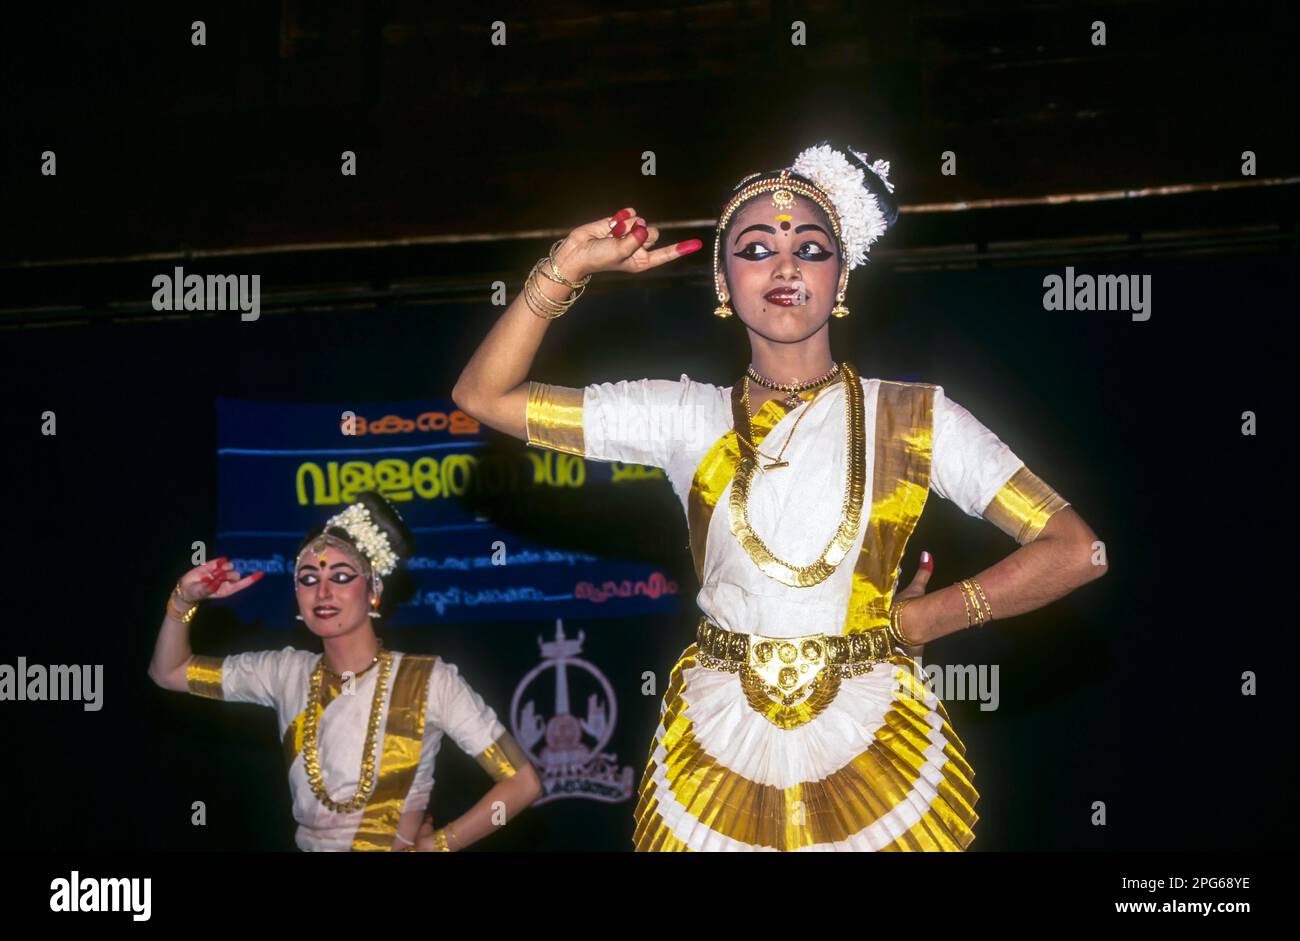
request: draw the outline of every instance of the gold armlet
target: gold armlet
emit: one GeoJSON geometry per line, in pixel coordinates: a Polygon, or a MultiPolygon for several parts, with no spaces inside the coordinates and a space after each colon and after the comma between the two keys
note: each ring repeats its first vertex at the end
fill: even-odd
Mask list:
{"type": "Polygon", "coordinates": [[[223,657],[199,655],[193,655],[187,667],[186,673],[189,692],[207,698],[219,700],[224,699],[222,680],[223,657]]]}
{"type": "Polygon", "coordinates": [[[1023,545],[1036,539],[1053,514],[1070,504],[1026,467],[1022,466],[998,491],[983,512],[983,517],[1023,545]]]}
{"type": "Polygon", "coordinates": [[[520,769],[529,764],[527,757],[517,743],[509,733],[504,733],[476,758],[477,763],[497,782],[508,779],[516,775],[520,769]]]}
{"type": "Polygon", "coordinates": [[[526,435],[528,444],[585,457],[584,416],[585,389],[529,381],[526,409],[526,435]]]}

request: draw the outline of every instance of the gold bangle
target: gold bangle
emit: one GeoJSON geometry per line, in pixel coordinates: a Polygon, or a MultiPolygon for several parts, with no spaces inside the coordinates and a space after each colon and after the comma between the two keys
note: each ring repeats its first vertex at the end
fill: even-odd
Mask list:
{"type": "Polygon", "coordinates": [[[530,308],[535,314],[543,319],[555,319],[564,314],[570,308],[580,295],[581,288],[577,289],[570,297],[564,300],[558,300],[548,297],[537,285],[534,280],[540,273],[540,264],[546,259],[539,259],[524,282],[524,288],[525,298],[530,308]]]}
{"type": "Polygon", "coordinates": [[[589,274],[578,282],[574,282],[568,279],[560,273],[555,258],[555,252],[565,239],[561,238],[556,240],[548,251],[547,257],[550,263],[550,267],[552,271],[552,275],[547,275],[554,281],[573,288],[585,287],[590,281],[592,276],[589,274]]]}
{"type": "Polygon", "coordinates": [[[178,581],[177,585],[167,600],[167,607],[168,613],[178,620],[188,625],[194,616],[197,610],[198,602],[193,602],[187,610],[181,611],[177,605],[173,602],[173,595],[182,601],[186,601],[181,594],[178,581]]]}
{"type": "MultiPolygon", "coordinates": [[[[968,580],[978,593],[980,602],[982,602],[983,610],[983,615],[981,623],[986,623],[993,619],[988,600],[980,583],[976,579],[972,578],[968,580]]],[[[972,597],[974,601],[974,595],[972,597]]]]}
{"type": "Polygon", "coordinates": [[[457,850],[458,851],[464,848],[459,839],[449,827],[445,827],[444,830],[450,840],[454,842],[457,850]]]}
{"type": "Polygon", "coordinates": [[[966,629],[971,627],[973,622],[971,610],[971,602],[967,592],[967,587],[964,581],[957,585],[962,596],[965,611],[967,619],[966,629]]]}
{"type": "Polygon", "coordinates": [[[922,646],[921,644],[906,637],[901,626],[901,620],[903,609],[914,599],[909,598],[898,601],[890,607],[889,633],[901,646],[908,647],[922,646]]]}
{"type": "Polygon", "coordinates": [[[968,627],[982,625],[991,619],[991,611],[988,610],[986,597],[981,606],[981,598],[983,591],[973,579],[965,579],[960,584],[964,599],[968,599],[967,607],[968,627]],[[973,620],[970,610],[972,606],[976,612],[973,620]],[[978,588],[979,595],[975,594],[978,588]]]}
{"type": "Polygon", "coordinates": [[[441,828],[434,831],[434,836],[435,852],[450,852],[444,828],[441,828]]]}

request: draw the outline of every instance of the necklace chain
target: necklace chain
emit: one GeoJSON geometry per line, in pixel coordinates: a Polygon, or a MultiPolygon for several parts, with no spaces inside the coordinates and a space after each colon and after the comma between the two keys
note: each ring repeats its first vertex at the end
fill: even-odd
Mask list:
{"type": "MultiPolygon", "coordinates": [[[[812,587],[828,578],[847,554],[857,537],[865,491],[865,437],[863,419],[863,393],[855,369],[846,361],[842,375],[846,391],[846,433],[849,463],[839,527],[817,560],[807,566],[795,566],[777,557],[752,528],[747,515],[750,485],[758,465],[756,458],[741,453],[730,497],[732,531],[750,557],[764,574],[792,587],[812,587]]],[[[737,425],[743,422],[748,438],[753,436],[747,401],[735,417],[737,425]]]]}
{"type": "MultiPolygon", "coordinates": [[[[379,661],[378,652],[372,659],[371,664],[359,671],[353,672],[353,678],[359,678],[369,672],[379,661]]],[[[342,680],[344,675],[334,670],[324,664],[324,659],[322,658],[322,665],[325,672],[342,680]]],[[[382,641],[380,641],[380,651],[382,651],[382,641]]]]}
{"type": "MultiPolygon", "coordinates": [[[[781,459],[803,417],[811,409],[813,400],[809,400],[808,406],[800,413],[785,440],[779,453],[774,458],[760,451],[756,445],[750,440],[752,436],[752,414],[750,406],[748,376],[743,380],[742,395],[742,402],[746,416],[749,421],[749,436],[744,436],[737,430],[737,437],[759,457],[762,457],[772,462],[760,467],[765,471],[789,466],[789,464],[781,459]]],[[[796,399],[799,404],[803,403],[803,399],[796,399]]]]}
{"type": "Polygon", "coordinates": [[[324,667],[324,657],[319,661],[310,678],[310,689],[303,729],[303,753],[308,781],[318,801],[329,810],[339,814],[351,813],[366,805],[374,789],[375,781],[376,747],[384,697],[393,659],[392,652],[381,649],[377,656],[379,671],[372,700],[358,788],[352,798],[344,802],[337,802],[330,798],[324,783],[319,761],[318,740],[318,724],[321,711],[321,698],[324,667]]]}
{"type": "Polygon", "coordinates": [[[838,376],[840,368],[839,364],[833,364],[829,370],[821,375],[807,380],[784,383],[780,383],[766,377],[759,373],[750,365],[746,371],[748,377],[769,390],[787,393],[786,402],[793,407],[799,404],[798,393],[811,390],[830,383],[838,376]]]}

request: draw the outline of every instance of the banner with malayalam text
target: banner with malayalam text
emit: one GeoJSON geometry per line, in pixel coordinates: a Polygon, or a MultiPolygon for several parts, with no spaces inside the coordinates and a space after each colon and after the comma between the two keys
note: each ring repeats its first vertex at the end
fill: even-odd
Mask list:
{"type": "Polygon", "coordinates": [[[294,553],[304,534],[370,489],[392,501],[415,536],[415,551],[405,563],[416,590],[386,617],[394,625],[645,615],[678,611],[678,585],[657,567],[642,561],[604,558],[499,527],[483,505],[518,505],[546,494],[573,496],[599,488],[653,486],[665,476],[660,469],[593,460],[508,442],[491,448],[478,422],[444,399],[336,405],[268,402],[217,398],[218,524],[216,554],[229,557],[239,572],[264,571],[263,580],[233,598],[241,617],[289,626],[294,616],[292,569],[294,553]]]}

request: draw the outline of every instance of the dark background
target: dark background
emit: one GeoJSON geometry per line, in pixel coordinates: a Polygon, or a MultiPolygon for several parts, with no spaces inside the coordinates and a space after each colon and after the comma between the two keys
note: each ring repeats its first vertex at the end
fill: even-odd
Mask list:
{"type": "MultiPolygon", "coordinates": [[[[647,376],[732,383],[749,359],[741,325],[710,316],[710,224],[733,181],[827,137],[890,159],[904,215],[850,282],[850,318],[832,325],[833,352],[869,375],[940,383],[1073,504],[1107,544],[1110,575],[1041,611],[930,646],[926,661],[1000,664],[1001,708],[948,703],[981,791],[974,849],[1268,849],[1294,841],[1294,816],[1276,810],[1294,782],[1293,708],[1285,686],[1296,650],[1290,594],[1294,405],[1297,179],[1292,37],[1281,5],[1116,3],[559,5],[459,18],[430,4],[232,3],[205,13],[137,7],[29,10],[5,32],[0,341],[7,457],[6,619],[0,663],[104,663],[105,709],[86,714],[79,703],[2,703],[8,760],[0,795],[14,813],[13,845],[100,849],[292,849],[288,792],[272,712],[157,691],[144,674],[167,592],[187,566],[190,542],[215,532],[214,396],[327,401],[444,396],[499,311],[487,301],[494,279],[516,291],[533,260],[570,227],[630,204],[667,229],[662,240],[703,237],[705,250],[643,277],[601,277],[546,337],[533,378],[570,385],[647,376]],[[263,317],[244,324],[234,312],[153,313],[149,279],[179,263],[189,272],[261,273],[263,317]],[[1152,319],[1134,323],[1127,312],[1044,312],[1042,278],[1065,269],[1153,276],[1152,319]],[[337,175],[343,149],[358,152],[359,177],[337,175]],[[790,20],[808,23],[808,47],[788,45],[790,20]],[[507,21],[507,47],[488,45],[489,21],[507,21]],[[207,801],[208,827],[189,826],[191,801],[207,801]],[[39,176],[44,149],[58,152],[58,177],[39,176]],[[208,46],[190,46],[191,20],[207,21],[208,46]],[[958,153],[957,177],[937,173],[942,150],[958,153]],[[1241,177],[1242,150],[1257,152],[1258,177],[1241,177]],[[58,413],[58,436],[39,435],[42,411],[58,413]],[[1108,46],[1089,44],[1092,20],[1107,22],[1108,46]],[[1261,677],[1258,697],[1240,695],[1245,670],[1261,677]],[[641,151],[656,151],[658,176],[641,176],[641,151]],[[1239,433],[1244,410],[1259,415],[1257,436],[1239,433]],[[1108,826],[1089,824],[1095,800],[1107,802],[1108,826]]],[[[645,669],[662,679],[691,635],[694,585],[681,515],[665,486],[618,514],[538,503],[500,509],[541,532],[562,518],[569,543],[672,564],[687,606],[679,618],[587,621],[587,652],[621,689],[636,689],[645,669]]],[[[551,624],[504,623],[385,633],[389,647],[445,655],[501,713],[551,624]]],[[[482,849],[628,849],[633,805],[561,800],[527,814],[482,849]]],[[[908,581],[922,547],[936,554],[935,588],[975,573],[1015,547],[1001,532],[933,496],[903,561],[908,581]]],[[[195,649],[215,653],[309,642],[286,609],[283,625],[242,625],[231,609],[213,605],[195,620],[195,649]]],[[[487,781],[447,740],[438,764],[434,818],[461,813],[487,781]]],[[[623,695],[613,750],[641,776],[658,699],[623,695]]]]}

